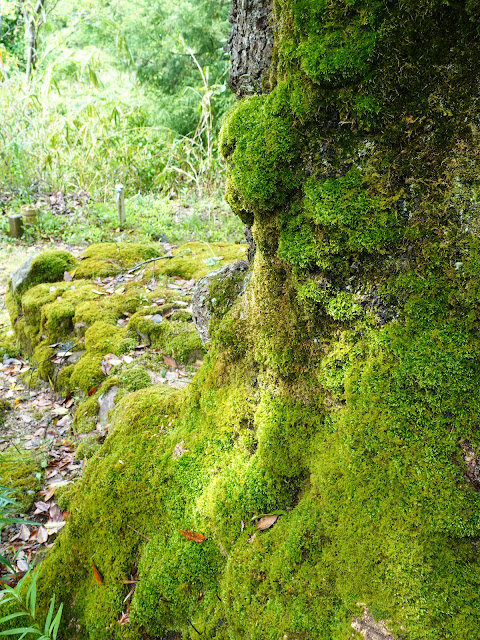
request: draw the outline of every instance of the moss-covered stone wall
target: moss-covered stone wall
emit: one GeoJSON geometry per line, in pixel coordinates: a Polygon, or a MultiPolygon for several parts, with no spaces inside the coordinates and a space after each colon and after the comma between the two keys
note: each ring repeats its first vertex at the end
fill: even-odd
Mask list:
{"type": "Polygon", "coordinates": [[[228,166],[227,196],[234,212],[253,228],[257,250],[247,291],[214,329],[209,357],[189,390],[169,393],[154,387],[125,396],[114,415],[113,430],[97,456],[89,461],[85,479],[71,491],[68,522],[42,569],[44,595],[55,591],[65,605],[64,638],[214,638],[220,640],[351,640],[365,607],[396,636],[409,640],[472,640],[480,627],[480,495],[474,469],[480,447],[479,221],[478,126],[480,46],[477,3],[275,0],[273,13],[275,41],[270,94],[242,99],[225,119],[220,145],[228,166]],[[257,530],[255,517],[276,512],[279,518],[269,530],[257,530]],[[102,572],[104,585],[95,580],[91,562],[102,572]],[[187,538],[182,530],[202,534],[204,541],[187,538]],[[125,602],[132,585],[136,592],[125,602]]]}

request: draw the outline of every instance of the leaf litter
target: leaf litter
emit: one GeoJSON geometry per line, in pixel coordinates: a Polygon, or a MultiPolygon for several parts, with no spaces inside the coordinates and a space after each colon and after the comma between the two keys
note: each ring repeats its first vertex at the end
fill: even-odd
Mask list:
{"type": "MultiPolygon", "coordinates": [[[[55,501],[55,493],[58,487],[73,482],[82,475],[86,464],[86,460],[75,460],[75,449],[84,434],[74,434],[72,428],[73,419],[76,409],[76,400],[72,393],[63,398],[55,391],[55,382],[46,383],[34,389],[28,387],[30,365],[24,357],[5,358],[0,363],[0,400],[6,400],[13,409],[6,414],[6,420],[0,429],[0,452],[13,446],[29,450],[43,458],[46,462],[42,488],[30,512],[26,515],[30,524],[8,526],[3,530],[0,542],[0,554],[16,556],[19,573],[9,574],[7,567],[0,565],[0,577],[11,581],[14,585],[32,564],[38,551],[52,546],[57,534],[65,525],[68,514],[61,511],[55,501]]],[[[153,354],[162,357],[165,367],[161,372],[151,372],[152,383],[166,385],[181,389],[188,385],[191,380],[191,373],[175,360],[175,354],[169,355],[141,343],[128,353],[120,356],[109,354],[103,356],[101,364],[103,372],[107,377],[117,367],[132,363],[145,355],[153,354]]],[[[125,284],[135,281],[144,283],[146,290],[153,290],[157,285],[154,274],[145,282],[146,265],[116,275],[93,281],[97,295],[106,296],[125,293],[125,284]]],[[[74,353],[74,342],[50,345],[56,351],[51,361],[61,368],[74,353]]],[[[184,296],[189,296],[195,284],[195,279],[187,280],[178,276],[172,276],[166,286],[184,296]]],[[[207,539],[202,534],[182,530],[181,534],[189,540],[199,543],[207,539]]],[[[164,298],[155,298],[150,302],[159,308],[159,322],[165,320],[160,308],[167,302],[164,298]]],[[[83,248],[58,243],[57,248],[66,249],[78,257],[83,248]]],[[[8,272],[0,280],[0,296],[5,294],[8,272]]],[[[179,457],[187,452],[182,443],[176,447],[175,455],[179,457]]],[[[69,282],[75,280],[75,272],[64,272],[64,280],[69,282]]],[[[125,325],[132,314],[124,311],[125,321],[119,321],[119,326],[125,325]]],[[[123,620],[119,620],[119,624],[127,624],[129,612],[128,608],[123,620]]],[[[48,247],[39,244],[31,249],[36,252],[48,247]]],[[[191,368],[196,371],[203,363],[199,359],[191,368]]],[[[87,394],[92,396],[98,389],[94,386],[87,394]]],[[[165,242],[164,247],[168,253],[172,248],[165,242]]],[[[19,265],[13,264],[11,270],[19,265]]]]}

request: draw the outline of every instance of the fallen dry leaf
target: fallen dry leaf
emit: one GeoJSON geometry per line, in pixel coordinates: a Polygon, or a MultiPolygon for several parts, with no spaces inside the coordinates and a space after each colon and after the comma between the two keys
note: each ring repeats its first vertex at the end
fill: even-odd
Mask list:
{"type": "Polygon", "coordinates": [[[176,459],[180,458],[183,455],[189,451],[189,450],[183,447],[184,443],[183,439],[182,441],[177,444],[174,449],[173,456],[176,459]]]}
{"type": "Polygon", "coordinates": [[[102,575],[101,574],[97,568],[94,562],[92,560],[92,565],[94,576],[97,582],[102,585],[104,584],[102,575]]]}
{"type": "Polygon", "coordinates": [[[277,515],[269,515],[260,519],[257,524],[257,529],[261,531],[267,530],[268,529],[273,526],[277,520],[279,516],[277,515]]]}
{"type": "Polygon", "coordinates": [[[17,563],[17,568],[21,571],[28,571],[29,567],[28,563],[24,560],[22,559],[18,559],[16,565],[17,563]]]}
{"type": "Polygon", "coordinates": [[[187,540],[195,541],[194,542],[200,543],[206,540],[206,538],[203,534],[193,532],[189,530],[184,530],[180,529],[180,531],[181,535],[185,537],[187,540]]]}
{"type": "Polygon", "coordinates": [[[54,494],[56,490],[56,485],[54,485],[47,490],[45,496],[45,502],[47,502],[51,499],[54,494]]]}
{"type": "Polygon", "coordinates": [[[19,538],[23,541],[25,542],[29,540],[30,538],[31,533],[27,525],[23,524],[22,524],[20,528],[19,538]]]}
{"type": "Polygon", "coordinates": [[[44,526],[48,534],[48,536],[53,535],[57,533],[64,527],[66,523],[65,521],[57,522],[52,521],[48,521],[44,526]]]}
{"type": "Polygon", "coordinates": [[[37,540],[40,544],[44,544],[48,539],[48,533],[44,526],[40,526],[36,535],[37,540]]]}
{"type": "Polygon", "coordinates": [[[163,355],[163,359],[165,364],[168,366],[175,368],[179,367],[178,366],[177,362],[170,356],[166,355],[163,355]]]}
{"type": "Polygon", "coordinates": [[[40,514],[41,513],[45,513],[49,511],[50,505],[45,502],[41,501],[37,502],[35,502],[35,505],[36,509],[34,513],[34,515],[40,514]]]}

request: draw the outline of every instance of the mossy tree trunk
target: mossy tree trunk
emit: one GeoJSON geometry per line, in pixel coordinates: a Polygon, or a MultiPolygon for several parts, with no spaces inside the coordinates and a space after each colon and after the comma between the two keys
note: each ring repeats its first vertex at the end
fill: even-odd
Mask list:
{"type": "MultiPolygon", "coordinates": [[[[66,532],[43,566],[48,589],[59,591],[84,638],[161,638],[176,630],[186,637],[229,639],[348,640],[356,631],[367,637],[401,637],[410,640],[472,640],[480,628],[480,498],[478,478],[480,402],[480,254],[478,74],[480,64],[479,5],[475,2],[313,2],[309,0],[275,0],[271,16],[274,45],[269,76],[270,93],[242,98],[225,119],[220,144],[228,165],[227,196],[234,212],[252,228],[257,247],[247,288],[234,307],[213,325],[211,354],[186,397],[149,390],[124,397],[113,418],[114,427],[97,461],[90,462],[84,483],[75,488],[66,532]],[[127,590],[122,581],[137,573],[139,581],[131,603],[129,629],[115,625],[127,590]],[[257,532],[251,518],[280,509],[282,513],[272,529],[257,532]],[[106,577],[101,590],[93,582],[91,558],[106,577]],[[197,545],[179,531],[202,532],[208,539],[197,545]],[[125,526],[126,521],[149,538],[147,544],[125,526]],[[180,442],[182,456],[172,455],[180,442]]],[[[255,12],[266,5],[237,4],[255,12]]]]}

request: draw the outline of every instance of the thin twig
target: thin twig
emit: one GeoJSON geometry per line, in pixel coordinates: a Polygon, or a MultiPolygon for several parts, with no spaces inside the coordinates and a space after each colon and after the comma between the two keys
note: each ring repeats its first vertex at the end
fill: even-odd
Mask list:
{"type": "Polygon", "coordinates": [[[193,624],[189,618],[187,618],[187,620],[188,622],[197,633],[197,634],[202,635],[200,631],[198,631],[198,630],[193,624]]]}
{"type": "Polygon", "coordinates": [[[132,527],[128,524],[127,525],[127,526],[139,535],[149,542],[150,542],[150,538],[149,538],[145,535],[140,532],[136,529],[132,527]]]}
{"type": "Polygon", "coordinates": [[[179,254],[176,256],[170,255],[153,258],[145,261],[126,271],[121,272],[123,273],[127,273],[127,274],[135,272],[143,266],[150,263],[155,262],[159,260],[166,259],[172,259],[176,257],[181,257],[185,254],[179,254]]]}

